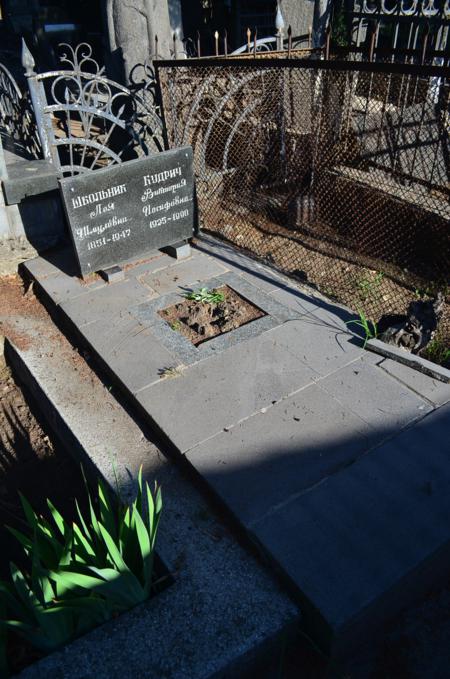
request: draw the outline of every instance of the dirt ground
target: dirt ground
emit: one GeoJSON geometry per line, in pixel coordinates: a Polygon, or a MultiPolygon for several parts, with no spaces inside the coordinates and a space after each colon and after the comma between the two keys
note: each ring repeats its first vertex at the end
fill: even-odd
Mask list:
{"type": "Polygon", "coordinates": [[[216,302],[211,303],[204,301],[192,299],[187,299],[166,309],[161,310],[159,314],[171,327],[174,331],[178,331],[196,346],[213,337],[229,332],[263,316],[264,312],[246,300],[228,286],[223,286],[211,292],[218,293],[221,299],[216,302]]]}
{"type": "MultiPolygon", "coordinates": [[[[259,213],[256,217],[249,211],[244,222],[241,209],[238,214],[220,204],[211,209],[211,218],[205,226],[215,237],[219,236],[265,261],[281,271],[315,287],[324,294],[358,312],[364,312],[367,318],[378,324],[383,314],[405,314],[410,302],[419,298],[433,298],[438,289],[446,295],[446,302],[436,339],[446,348],[450,348],[450,292],[448,281],[442,281],[432,289],[422,280],[387,263],[361,257],[361,261],[358,265],[344,247],[335,245],[329,251],[320,240],[302,232],[301,236],[268,220],[264,221],[259,213]]],[[[435,360],[434,356],[424,351],[424,357],[435,360]]]]}
{"type": "MultiPolygon", "coordinates": [[[[83,498],[84,488],[78,465],[55,442],[43,424],[38,421],[20,388],[15,382],[0,351],[0,578],[7,575],[9,560],[14,559],[20,563],[21,553],[12,537],[5,528],[6,523],[21,527],[23,521],[18,498],[19,490],[31,499],[37,510],[44,511],[47,497],[71,519],[74,497],[83,498]]],[[[279,678],[284,679],[444,679],[450,676],[450,573],[449,582],[432,592],[384,627],[380,641],[370,640],[345,663],[340,665],[331,664],[302,636],[280,659],[279,678]]],[[[0,335],[6,335],[25,348],[29,339],[19,333],[14,320],[21,315],[38,317],[46,312],[36,299],[32,289],[25,290],[18,275],[0,276],[0,335]]],[[[14,649],[15,669],[34,659],[31,650],[19,644],[14,649]]],[[[83,359],[77,354],[78,360],[84,363],[83,359]]]]}
{"type": "Polygon", "coordinates": [[[15,542],[4,528],[5,524],[19,525],[22,521],[18,491],[31,500],[39,511],[44,510],[47,497],[71,515],[73,511],[73,498],[85,492],[79,467],[52,438],[46,428],[34,415],[20,387],[15,382],[3,355],[3,336],[10,338],[19,348],[26,349],[30,339],[18,329],[16,322],[22,316],[39,318],[48,314],[37,300],[31,286],[27,291],[18,275],[0,276],[0,537],[2,548],[0,555],[0,574],[7,572],[10,558],[3,558],[8,554],[22,556],[15,548],[15,542]]]}

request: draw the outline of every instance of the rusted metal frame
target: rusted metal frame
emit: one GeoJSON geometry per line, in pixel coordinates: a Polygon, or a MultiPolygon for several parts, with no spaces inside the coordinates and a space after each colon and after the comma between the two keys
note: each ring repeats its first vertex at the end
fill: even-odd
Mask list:
{"type": "MultiPolygon", "coordinates": [[[[450,196],[450,190],[442,186],[442,184],[424,179],[415,174],[414,175],[401,170],[394,170],[369,160],[368,165],[373,168],[387,172],[392,176],[401,179],[403,183],[407,181],[411,184],[417,184],[424,187],[429,191],[438,191],[450,196]]],[[[430,145],[434,142],[430,141],[430,145]]]]}
{"type": "Polygon", "coordinates": [[[396,172],[396,167],[400,162],[400,141],[401,137],[404,127],[403,123],[404,121],[404,116],[408,101],[408,97],[411,79],[411,75],[403,76],[400,91],[399,100],[402,93],[404,80],[406,76],[406,86],[401,109],[401,112],[398,117],[398,132],[396,138],[395,144],[396,150],[393,161],[393,165],[392,170],[396,172]]]}
{"type": "MultiPolygon", "coordinates": [[[[390,48],[376,46],[375,51],[377,57],[389,57],[389,58],[398,56],[409,57],[420,57],[421,50],[414,48],[397,48],[393,50],[390,48]]],[[[344,48],[335,48],[334,53],[338,54],[341,52],[356,54],[363,54],[367,51],[365,48],[353,46],[351,46],[344,48]]],[[[448,59],[450,55],[448,51],[432,49],[428,51],[429,56],[435,58],[439,57],[448,59]]],[[[415,29],[413,25],[411,29],[415,29]]]]}
{"type": "MultiPolygon", "coordinates": [[[[363,120],[363,129],[361,133],[361,137],[365,136],[366,126],[366,122],[369,109],[369,103],[371,98],[373,82],[374,74],[375,73],[371,72],[370,77],[369,87],[366,100],[366,105],[363,120]]],[[[372,31],[370,47],[369,56],[369,61],[372,62],[373,60],[373,54],[375,46],[375,40],[378,33],[379,23],[377,22],[374,27],[372,31]]]]}
{"type": "MultiPolygon", "coordinates": [[[[440,116],[436,111],[436,118],[438,130],[441,129],[442,131],[440,137],[442,136],[442,146],[443,150],[447,155],[448,160],[449,136],[448,123],[443,123],[440,116]]],[[[433,176],[437,161],[440,146],[438,137],[436,145],[436,150],[433,161],[430,175],[433,176]]],[[[449,106],[450,91],[447,94],[447,111],[449,106]]],[[[450,167],[447,162],[447,174],[449,174],[450,167]]],[[[442,105],[440,108],[439,113],[446,108],[442,105]]]]}
{"type": "Polygon", "coordinates": [[[239,115],[234,124],[228,136],[227,141],[225,145],[223,156],[223,165],[222,167],[223,171],[228,171],[228,157],[231,144],[238,130],[242,123],[246,118],[249,114],[253,113],[254,109],[261,103],[261,99],[256,99],[239,115]]]}
{"type": "MultiPolygon", "coordinates": [[[[422,103],[422,107],[417,134],[417,142],[414,146],[414,150],[412,159],[411,164],[411,174],[415,166],[416,159],[419,147],[420,142],[420,138],[425,117],[426,110],[429,106],[429,103],[427,106],[427,100],[425,97],[422,103]]],[[[430,191],[433,187],[433,173],[431,173],[430,178],[430,191]]],[[[414,96],[416,96],[417,86],[417,82],[416,84],[414,96]]],[[[410,180],[410,185],[412,184],[412,180],[410,180]]],[[[439,147],[439,143],[437,142],[437,143],[439,147]]]]}
{"type": "MultiPolygon", "coordinates": [[[[375,62],[369,63],[365,62],[325,60],[297,60],[295,64],[295,68],[307,70],[336,71],[344,71],[365,72],[412,75],[447,77],[447,72],[445,68],[440,66],[375,62]]],[[[245,58],[226,59],[222,58],[212,58],[210,59],[190,59],[176,62],[168,60],[162,60],[155,62],[156,70],[172,67],[177,68],[200,68],[209,69],[226,66],[232,69],[239,69],[254,68],[254,62],[245,58]]],[[[275,60],[262,60],[258,61],[258,68],[293,68],[292,60],[284,58],[275,60]]]]}
{"type": "MultiPolygon", "coordinates": [[[[59,146],[64,146],[69,144],[72,142],[77,145],[90,147],[94,148],[99,152],[103,152],[107,155],[114,159],[118,163],[122,162],[121,161],[120,155],[116,153],[111,149],[90,139],[77,138],[73,137],[68,138],[64,138],[56,138],[54,143],[56,147],[59,146]]],[[[84,167],[85,171],[90,172],[91,170],[90,168],[84,167]]],[[[77,168],[84,166],[76,166],[77,168]]]]}
{"type": "MultiPolygon", "coordinates": [[[[158,107],[160,120],[161,121],[163,140],[163,146],[166,151],[170,148],[169,144],[167,128],[167,124],[165,114],[165,107],[163,106],[163,102],[162,89],[160,79],[157,75],[157,69],[155,69],[155,107],[158,107]]],[[[156,64],[159,62],[155,62],[155,66],[156,64]]]]}
{"type": "MultiPolygon", "coordinates": [[[[215,124],[222,114],[224,107],[232,100],[236,93],[240,91],[250,81],[258,77],[259,78],[262,74],[257,71],[257,72],[240,80],[236,83],[233,83],[230,89],[228,90],[226,95],[221,98],[219,107],[216,110],[209,122],[202,142],[203,151],[201,157],[201,173],[205,173],[206,161],[205,157],[207,146],[215,124]]],[[[185,130],[185,135],[188,128],[188,125],[186,121],[185,130]]],[[[184,135],[183,143],[187,142],[186,136],[184,135]]],[[[249,107],[244,112],[246,115],[249,111],[249,107]]],[[[192,106],[190,113],[195,110],[192,106]]]]}
{"type": "Polygon", "coordinates": [[[353,103],[358,83],[358,74],[352,73],[349,71],[347,71],[347,78],[349,81],[351,77],[350,85],[348,87],[349,95],[348,93],[347,114],[347,119],[345,127],[345,150],[348,150],[348,146],[350,135],[349,135],[351,123],[353,116],[353,103]]]}
{"type": "Polygon", "coordinates": [[[376,145],[376,149],[380,148],[381,144],[381,139],[383,132],[383,128],[384,126],[383,121],[386,120],[386,139],[388,139],[389,134],[388,127],[389,123],[386,116],[386,111],[389,100],[391,86],[392,80],[392,75],[389,75],[387,84],[386,93],[383,103],[383,108],[382,106],[380,125],[376,145]]]}

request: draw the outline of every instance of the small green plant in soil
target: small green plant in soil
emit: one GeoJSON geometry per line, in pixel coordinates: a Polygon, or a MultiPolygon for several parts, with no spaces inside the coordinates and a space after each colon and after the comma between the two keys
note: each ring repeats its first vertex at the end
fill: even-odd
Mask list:
{"type": "Polygon", "coordinates": [[[192,291],[183,295],[186,299],[204,303],[212,304],[216,304],[225,301],[225,294],[215,289],[209,289],[205,287],[196,291],[192,291]]]}
{"type": "Polygon", "coordinates": [[[346,325],[354,324],[363,329],[365,334],[363,348],[365,348],[369,340],[377,338],[378,334],[377,324],[373,321],[369,320],[366,316],[363,311],[359,311],[359,320],[351,320],[346,322],[346,325]]]}
{"type": "Polygon", "coordinates": [[[11,581],[0,581],[0,661],[6,657],[6,633],[10,631],[22,637],[35,648],[46,653],[54,650],[116,615],[146,600],[155,588],[153,569],[155,544],[162,507],[161,491],[156,486],[153,494],[146,482],[143,486],[141,470],[139,471],[137,499],[129,506],[112,502],[104,484],[99,482],[95,503],[88,491],[89,515],[83,516],[76,502],[79,523],[69,524],[48,500],[51,520],[38,516],[23,495],[21,501],[28,528],[26,532],[9,529],[22,546],[26,554],[28,566],[21,571],[14,563],[10,563],[11,581]]]}
{"type": "Polygon", "coordinates": [[[180,331],[182,325],[180,321],[174,321],[170,326],[172,330],[176,331],[180,331]]]}
{"type": "Polygon", "coordinates": [[[384,276],[384,272],[378,272],[373,278],[364,277],[355,281],[355,286],[357,290],[359,296],[362,302],[366,302],[370,299],[375,300],[379,298],[380,294],[380,286],[384,276]]]}
{"type": "Polygon", "coordinates": [[[450,367],[450,349],[440,338],[435,338],[430,342],[421,355],[425,358],[433,362],[446,367],[450,367]]]}

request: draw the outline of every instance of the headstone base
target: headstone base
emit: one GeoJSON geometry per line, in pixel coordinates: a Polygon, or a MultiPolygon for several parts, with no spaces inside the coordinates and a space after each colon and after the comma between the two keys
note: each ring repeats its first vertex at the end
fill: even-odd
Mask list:
{"type": "Polygon", "coordinates": [[[161,251],[177,259],[185,259],[191,256],[191,247],[189,243],[185,242],[180,242],[175,244],[161,248],[161,251]]]}
{"type": "Polygon", "coordinates": [[[117,266],[113,266],[105,269],[98,272],[103,279],[108,283],[112,283],[121,281],[125,279],[125,272],[121,267],[117,266]]]}

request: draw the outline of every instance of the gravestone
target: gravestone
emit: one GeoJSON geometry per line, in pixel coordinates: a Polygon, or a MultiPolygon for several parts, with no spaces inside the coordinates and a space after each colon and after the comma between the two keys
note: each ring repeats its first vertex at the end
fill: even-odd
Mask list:
{"type": "Polygon", "coordinates": [[[177,149],[126,162],[89,173],[59,180],[71,235],[82,275],[105,269],[153,250],[174,244],[192,237],[195,227],[194,185],[191,147],[177,149]]]}

